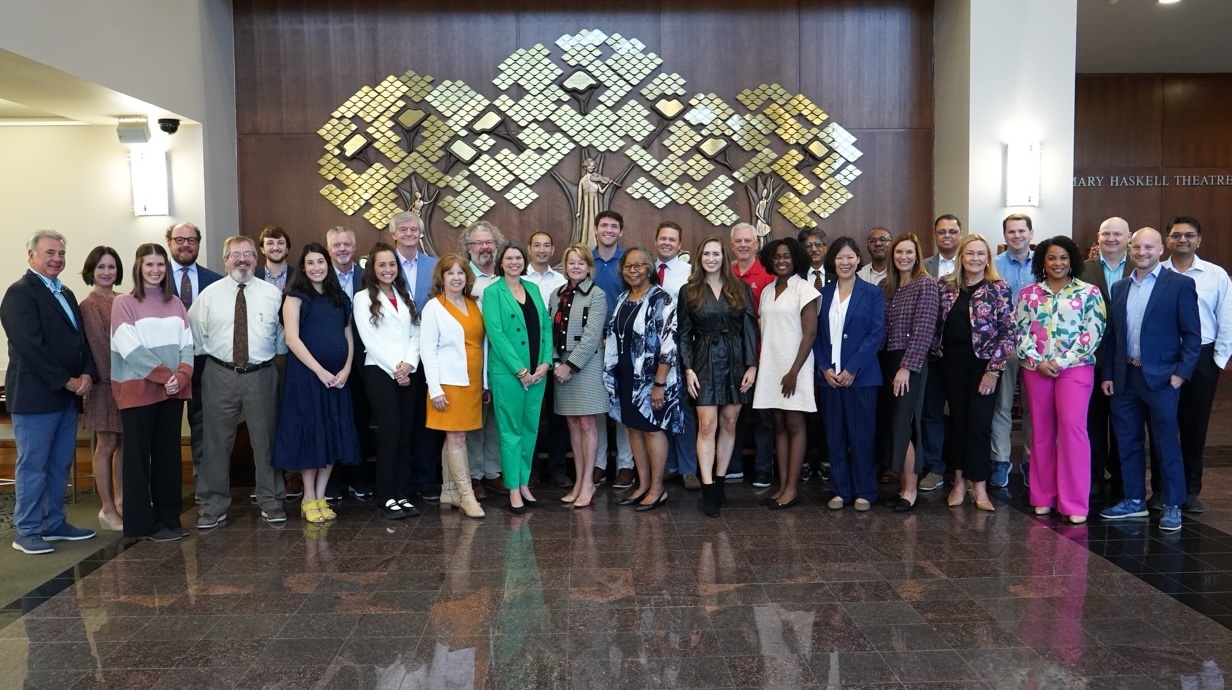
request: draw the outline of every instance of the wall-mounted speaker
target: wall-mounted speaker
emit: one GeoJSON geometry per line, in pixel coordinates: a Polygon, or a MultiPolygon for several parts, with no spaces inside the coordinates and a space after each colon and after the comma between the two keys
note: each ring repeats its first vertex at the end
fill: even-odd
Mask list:
{"type": "Polygon", "coordinates": [[[144,144],[149,142],[151,134],[148,124],[147,118],[143,117],[131,116],[133,117],[119,117],[117,125],[117,135],[120,143],[127,145],[144,144]]]}

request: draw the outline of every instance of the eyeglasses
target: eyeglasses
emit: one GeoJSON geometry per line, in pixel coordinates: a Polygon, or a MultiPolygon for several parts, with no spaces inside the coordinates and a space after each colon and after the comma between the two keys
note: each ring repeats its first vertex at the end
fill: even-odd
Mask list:
{"type": "Polygon", "coordinates": [[[171,239],[177,246],[192,245],[198,245],[200,240],[194,237],[175,237],[171,239]]]}
{"type": "Polygon", "coordinates": [[[961,235],[961,230],[955,229],[942,229],[936,231],[936,235],[951,236],[956,236],[961,235]]]}
{"type": "Polygon", "coordinates": [[[826,246],[824,242],[818,241],[811,241],[804,244],[805,248],[820,248],[826,246]]]}
{"type": "Polygon", "coordinates": [[[891,242],[891,238],[887,237],[878,237],[874,238],[871,238],[867,241],[871,244],[887,244],[891,242]]]}
{"type": "Polygon", "coordinates": [[[249,258],[247,259],[255,258],[256,255],[254,251],[244,251],[242,252],[236,251],[228,253],[228,257],[232,259],[236,259],[249,258]]]}
{"type": "Polygon", "coordinates": [[[477,246],[479,247],[490,246],[494,247],[496,243],[494,240],[475,240],[467,242],[468,246],[477,246]]]}
{"type": "Polygon", "coordinates": [[[1192,232],[1173,232],[1168,235],[1169,239],[1178,240],[1182,239],[1191,241],[1199,237],[1198,233],[1192,232]]]}
{"type": "Polygon", "coordinates": [[[631,263],[625,263],[625,269],[629,270],[640,271],[649,269],[650,264],[646,263],[631,263]]]}

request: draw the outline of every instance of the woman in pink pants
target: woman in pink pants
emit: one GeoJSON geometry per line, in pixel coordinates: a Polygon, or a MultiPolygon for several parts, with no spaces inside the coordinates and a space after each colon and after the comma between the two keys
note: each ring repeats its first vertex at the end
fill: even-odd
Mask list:
{"type": "Polygon", "coordinates": [[[1083,269],[1083,254],[1069,237],[1058,236],[1039,243],[1032,259],[1036,282],[1025,287],[1018,296],[1016,322],[1019,340],[1017,349],[1022,365],[1032,426],[1032,471],[1029,499],[1037,515],[1047,515],[1055,509],[1075,525],[1086,521],[1089,507],[1090,453],[1086,424],[1087,408],[1095,377],[1095,352],[1106,326],[1104,302],[1097,287],[1077,279],[1083,269]]]}

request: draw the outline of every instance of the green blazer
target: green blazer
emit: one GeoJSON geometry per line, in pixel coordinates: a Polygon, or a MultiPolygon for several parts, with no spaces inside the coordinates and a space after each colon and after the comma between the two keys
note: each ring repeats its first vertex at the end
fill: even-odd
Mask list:
{"type": "Polygon", "coordinates": [[[484,289],[482,310],[488,341],[488,369],[490,374],[502,374],[513,375],[524,368],[532,370],[542,364],[550,364],[552,356],[552,338],[551,323],[537,286],[523,279],[521,283],[528,297],[534,305],[538,315],[539,325],[539,349],[537,362],[530,362],[530,350],[527,338],[527,328],[521,306],[514,298],[504,279],[500,278],[484,289]]]}

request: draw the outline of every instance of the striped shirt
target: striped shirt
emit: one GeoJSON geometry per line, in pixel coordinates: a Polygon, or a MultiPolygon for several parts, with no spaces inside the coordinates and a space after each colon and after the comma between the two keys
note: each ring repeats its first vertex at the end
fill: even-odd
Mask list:
{"type": "Polygon", "coordinates": [[[179,390],[175,398],[190,399],[194,346],[186,311],[178,299],[163,300],[157,292],[147,289],[146,299],[139,301],[134,295],[120,295],[115,298],[112,309],[111,336],[112,391],[118,407],[124,409],[150,405],[169,399],[164,386],[174,373],[179,380],[179,390]]]}

